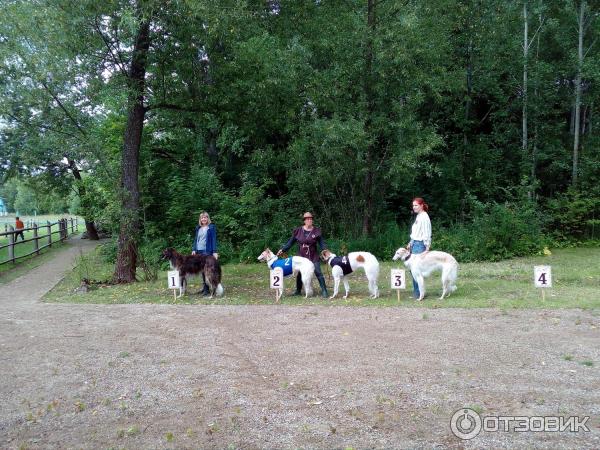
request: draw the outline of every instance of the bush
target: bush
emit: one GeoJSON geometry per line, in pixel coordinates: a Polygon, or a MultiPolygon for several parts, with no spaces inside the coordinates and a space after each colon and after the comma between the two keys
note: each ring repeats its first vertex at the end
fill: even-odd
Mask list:
{"type": "Polygon", "coordinates": [[[548,227],[551,236],[555,246],[561,246],[579,243],[584,240],[593,240],[599,238],[600,220],[600,197],[579,192],[575,190],[570,190],[555,199],[548,200],[546,211],[550,217],[548,227]]]}
{"type": "Polygon", "coordinates": [[[433,247],[442,249],[452,254],[460,261],[466,262],[475,261],[495,261],[512,257],[529,255],[541,252],[547,243],[547,239],[543,235],[543,222],[541,214],[537,212],[533,204],[522,202],[518,204],[498,204],[476,205],[472,222],[441,230],[435,234],[433,247]]]}

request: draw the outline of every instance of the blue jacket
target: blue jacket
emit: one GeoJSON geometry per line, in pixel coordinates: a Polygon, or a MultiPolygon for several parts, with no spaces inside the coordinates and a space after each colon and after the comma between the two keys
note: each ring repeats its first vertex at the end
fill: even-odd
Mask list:
{"type": "Polygon", "coordinates": [[[271,270],[273,270],[278,267],[282,269],[284,277],[287,276],[291,275],[293,273],[292,264],[292,259],[293,258],[290,257],[283,259],[277,259],[271,266],[271,270]]]}
{"type": "MultiPolygon", "coordinates": [[[[206,242],[206,249],[205,254],[213,255],[212,254],[217,252],[217,242],[216,229],[215,225],[211,223],[208,227],[206,242]]],[[[197,245],[198,232],[200,228],[200,225],[197,225],[194,232],[192,250],[198,252],[197,245]]]]}

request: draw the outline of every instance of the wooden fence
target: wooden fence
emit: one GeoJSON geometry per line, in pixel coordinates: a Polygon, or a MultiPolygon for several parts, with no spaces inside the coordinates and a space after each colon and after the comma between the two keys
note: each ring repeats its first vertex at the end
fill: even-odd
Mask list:
{"type": "Polygon", "coordinates": [[[18,259],[26,257],[34,254],[38,255],[42,249],[49,247],[54,243],[66,240],[72,234],[77,233],[79,224],[77,218],[72,218],[68,219],[64,218],[52,223],[49,221],[45,224],[28,223],[28,227],[16,231],[12,225],[5,225],[5,232],[0,233],[0,239],[8,236],[8,243],[0,246],[0,251],[8,247],[8,259],[0,261],[0,265],[8,263],[15,263],[18,259]],[[33,241],[33,251],[15,257],[15,249],[17,245],[25,244],[33,241]],[[17,240],[18,235],[25,236],[21,233],[33,230],[33,237],[26,239],[17,240]],[[40,235],[40,231],[46,233],[40,235]]]}

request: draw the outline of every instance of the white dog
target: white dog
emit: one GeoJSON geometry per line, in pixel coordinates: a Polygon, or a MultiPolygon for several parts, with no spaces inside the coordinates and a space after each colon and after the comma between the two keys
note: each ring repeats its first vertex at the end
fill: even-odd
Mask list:
{"type": "MultiPolygon", "coordinates": [[[[260,261],[265,261],[271,270],[276,267],[280,267],[283,269],[284,277],[290,275],[296,275],[299,271],[304,286],[306,298],[313,295],[312,287],[311,283],[315,268],[314,263],[305,257],[295,256],[283,259],[279,259],[271,250],[267,248],[260,255],[257,259],[260,261]]],[[[279,291],[278,299],[283,295],[283,287],[279,291]]]]}
{"type": "Polygon", "coordinates": [[[368,287],[370,294],[370,298],[377,298],[379,294],[377,283],[379,272],[379,263],[375,256],[368,252],[351,252],[346,256],[338,257],[326,249],[321,252],[321,257],[326,263],[332,267],[332,274],[334,278],[334,290],[333,295],[329,298],[333,299],[337,296],[339,289],[340,281],[343,281],[345,289],[344,299],[348,298],[349,286],[347,276],[359,268],[363,269],[368,280],[368,287]]]}
{"type": "Polygon", "coordinates": [[[432,251],[420,254],[413,254],[407,249],[402,247],[397,250],[393,258],[394,262],[399,259],[403,261],[406,267],[410,269],[413,277],[417,282],[419,288],[420,296],[419,301],[423,300],[425,293],[425,285],[424,278],[428,276],[434,271],[441,270],[442,272],[441,278],[443,287],[443,291],[440,300],[456,290],[456,284],[458,264],[454,257],[448,253],[440,251],[432,251]]]}

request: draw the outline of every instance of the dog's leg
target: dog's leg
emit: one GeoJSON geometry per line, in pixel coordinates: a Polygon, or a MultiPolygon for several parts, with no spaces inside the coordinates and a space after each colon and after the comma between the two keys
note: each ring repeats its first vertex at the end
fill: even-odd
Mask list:
{"type": "Polygon", "coordinates": [[[304,286],[305,294],[305,298],[311,297],[313,294],[312,282],[312,278],[314,273],[314,269],[313,268],[309,268],[302,271],[301,272],[301,279],[304,286]]]}
{"type": "Polygon", "coordinates": [[[179,298],[185,295],[187,283],[185,276],[181,278],[180,279],[180,293],[178,297],[179,298]]]}
{"type": "Polygon", "coordinates": [[[420,295],[418,301],[422,301],[424,297],[426,292],[425,289],[425,284],[423,275],[419,274],[417,277],[417,281],[419,289],[420,295]]]}
{"type": "Polygon", "coordinates": [[[376,279],[371,278],[370,280],[369,278],[369,290],[371,294],[371,298],[376,299],[374,298],[378,298],[379,294],[378,290],[377,283],[376,279]]]}
{"type": "Polygon", "coordinates": [[[349,294],[350,288],[349,289],[349,284],[348,280],[346,276],[344,276],[343,279],[344,286],[345,290],[345,294],[343,298],[346,300],[349,294]]]}
{"type": "Polygon", "coordinates": [[[378,297],[379,293],[377,283],[379,272],[379,265],[376,259],[371,267],[365,267],[365,274],[368,280],[368,285],[370,294],[373,299],[378,297]]]}
{"type": "Polygon", "coordinates": [[[442,273],[442,294],[440,298],[438,299],[443,300],[446,295],[448,294],[449,286],[449,281],[445,273],[442,273]]]}
{"type": "Polygon", "coordinates": [[[333,295],[329,297],[331,298],[329,299],[334,299],[337,295],[339,291],[340,278],[336,276],[334,278],[334,288],[333,295]]]}

